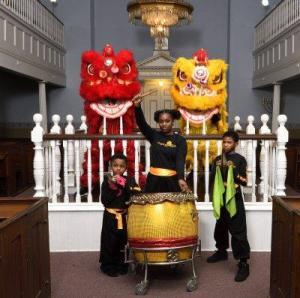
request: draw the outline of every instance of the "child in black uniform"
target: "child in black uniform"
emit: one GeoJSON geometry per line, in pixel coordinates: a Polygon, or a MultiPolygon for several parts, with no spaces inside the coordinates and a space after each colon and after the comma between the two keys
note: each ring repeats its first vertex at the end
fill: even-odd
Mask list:
{"type": "Polygon", "coordinates": [[[247,182],[246,173],[247,163],[244,157],[234,151],[239,139],[238,133],[232,131],[228,131],[223,136],[223,154],[215,159],[212,169],[212,182],[214,182],[213,200],[214,214],[217,219],[214,234],[217,250],[212,256],[208,257],[207,262],[212,263],[228,259],[227,250],[229,246],[229,239],[228,230],[232,236],[231,240],[233,255],[235,259],[239,259],[238,267],[238,271],[235,277],[235,281],[240,282],[245,280],[249,275],[249,265],[246,260],[250,258],[250,248],[247,237],[246,217],[244,204],[240,186],[246,186],[247,182]]]}
{"type": "Polygon", "coordinates": [[[150,170],[148,174],[144,191],[147,193],[164,192],[172,192],[189,191],[189,187],[184,179],[184,171],[187,149],[186,140],[181,135],[173,133],[174,120],[180,119],[180,113],[177,111],[168,109],[156,111],[154,115],[154,120],[159,124],[159,131],[156,130],[150,127],[146,121],[140,105],[142,98],[138,95],[133,98],[135,109],[136,122],[139,128],[145,137],[151,144],[150,151],[150,170]]]}
{"type": "Polygon", "coordinates": [[[111,157],[110,162],[112,172],[112,176],[105,177],[101,187],[101,201],[105,208],[102,227],[101,238],[101,249],[99,262],[101,263],[100,270],[104,273],[112,277],[127,273],[128,267],[124,262],[124,247],[127,242],[126,219],[126,212],[127,210],[126,203],[129,199],[131,192],[141,191],[135,182],[134,178],[128,178],[124,176],[127,166],[127,162],[126,157],[122,154],[116,154],[111,157]]]}

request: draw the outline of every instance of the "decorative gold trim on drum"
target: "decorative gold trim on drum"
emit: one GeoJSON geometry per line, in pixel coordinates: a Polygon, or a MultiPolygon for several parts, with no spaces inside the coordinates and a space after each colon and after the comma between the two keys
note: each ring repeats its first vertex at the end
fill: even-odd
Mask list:
{"type": "Polygon", "coordinates": [[[177,203],[181,203],[189,201],[195,201],[195,197],[192,193],[176,192],[169,192],[167,193],[150,193],[138,194],[131,197],[128,203],[130,204],[132,203],[144,205],[148,203],[149,204],[157,204],[166,201],[177,203]]]}

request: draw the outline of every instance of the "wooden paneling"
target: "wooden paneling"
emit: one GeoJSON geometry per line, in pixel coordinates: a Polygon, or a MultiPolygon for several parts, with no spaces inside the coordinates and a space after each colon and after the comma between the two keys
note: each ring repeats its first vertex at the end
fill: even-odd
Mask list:
{"type": "Polygon", "coordinates": [[[33,184],[33,146],[31,142],[22,140],[16,141],[5,141],[1,140],[0,145],[0,196],[12,196],[23,190],[33,184]]]}
{"type": "Polygon", "coordinates": [[[295,298],[300,297],[300,286],[299,288],[300,280],[300,233],[300,198],[290,197],[285,198],[274,198],[273,203],[272,239],[271,264],[270,294],[272,298],[283,297],[295,298]]]}
{"type": "Polygon", "coordinates": [[[300,191],[300,146],[295,146],[297,147],[292,147],[288,148],[286,152],[287,158],[287,175],[286,184],[289,185],[297,191],[300,191]]]}
{"type": "Polygon", "coordinates": [[[8,200],[0,199],[0,218],[5,219],[1,221],[0,226],[0,297],[50,297],[50,262],[49,243],[48,220],[48,206],[47,199],[18,200],[12,199],[8,200]]]}

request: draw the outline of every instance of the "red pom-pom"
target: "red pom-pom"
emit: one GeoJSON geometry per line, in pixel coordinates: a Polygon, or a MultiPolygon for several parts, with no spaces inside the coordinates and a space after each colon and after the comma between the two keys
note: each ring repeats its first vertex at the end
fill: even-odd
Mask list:
{"type": "Polygon", "coordinates": [[[208,55],[206,51],[202,48],[200,49],[193,54],[193,59],[195,60],[196,64],[203,65],[207,65],[208,61],[208,55]]]}

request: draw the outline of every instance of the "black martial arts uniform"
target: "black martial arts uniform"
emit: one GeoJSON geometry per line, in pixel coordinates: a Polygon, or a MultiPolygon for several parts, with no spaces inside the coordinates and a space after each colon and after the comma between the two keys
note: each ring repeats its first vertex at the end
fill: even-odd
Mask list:
{"type": "Polygon", "coordinates": [[[179,179],[184,179],[184,171],[187,149],[186,141],[182,136],[175,134],[167,135],[160,131],[157,131],[149,126],[145,120],[141,107],[135,107],[135,114],[138,127],[146,138],[151,144],[150,150],[151,168],[160,169],[164,169],[176,171],[176,174],[169,176],[162,176],[151,173],[151,169],[148,174],[144,191],[147,193],[162,192],[181,192],[178,182],[179,179]]]}
{"type": "Polygon", "coordinates": [[[236,199],[236,214],[231,218],[225,206],[225,195],[223,196],[224,202],[221,212],[220,217],[216,222],[214,236],[216,243],[216,248],[220,251],[226,251],[229,246],[229,237],[228,230],[232,237],[231,242],[234,259],[239,259],[246,260],[250,258],[250,248],[247,237],[246,217],[244,204],[242,195],[240,185],[244,186],[247,184],[246,173],[247,163],[244,157],[235,152],[231,152],[220,157],[219,155],[214,161],[211,174],[211,181],[214,181],[216,170],[216,166],[219,165],[221,170],[223,181],[227,181],[228,166],[233,165],[234,180],[236,188],[235,201],[236,199]]]}
{"type": "Polygon", "coordinates": [[[101,245],[100,258],[99,262],[101,263],[100,269],[105,273],[112,276],[115,276],[119,273],[126,273],[127,264],[124,264],[124,247],[127,243],[126,214],[127,209],[126,202],[130,199],[130,194],[140,190],[133,178],[127,178],[125,188],[109,181],[108,177],[105,177],[101,187],[101,201],[105,208],[103,219],[101,237],[101,245]]]}

